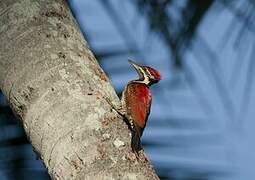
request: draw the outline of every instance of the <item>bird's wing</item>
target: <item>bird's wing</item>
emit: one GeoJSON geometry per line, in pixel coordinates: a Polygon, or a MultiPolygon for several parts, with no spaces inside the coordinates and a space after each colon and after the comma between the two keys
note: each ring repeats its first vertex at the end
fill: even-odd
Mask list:
{"type": "Polygon", "coordinates": [[[143,130],[145,126],[150,112],[151,100],[152,100],[150,92],[148,87],[142,84],[136,83],[132,83],[128,85],[126,89],[127,93],[126,94],[126,106],[127,114],[131,117],[135,124],[141,128],[141,132],[140,137],[142,134],[143,130]]]}

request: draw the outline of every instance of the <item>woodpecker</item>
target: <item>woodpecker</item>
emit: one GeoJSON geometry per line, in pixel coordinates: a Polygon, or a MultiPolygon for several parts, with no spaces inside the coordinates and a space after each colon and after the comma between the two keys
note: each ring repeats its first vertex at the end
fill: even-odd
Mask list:
{"type": "Polygon", "coordinates": [[[131,141],[131,147],[133,152],[137,154],[142,149],[141,146],[140,140],[144,130],[150,111],[152,99],[149,87],[153,84],[157,83],[161,78],[160,72],[150,67],[146,66],[140,65],[131,60],[127,60],[134,68],[138,74],[139,78],[131,81],[127,84],[122,94],[121,103],[121,107],[117,107],[107,100],[115,110],[128,121],[132,136],[131,141]]]}

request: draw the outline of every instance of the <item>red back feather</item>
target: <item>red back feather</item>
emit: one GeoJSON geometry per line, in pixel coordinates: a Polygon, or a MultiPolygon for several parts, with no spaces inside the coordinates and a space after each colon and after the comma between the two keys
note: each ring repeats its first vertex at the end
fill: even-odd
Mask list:
{"type": "Polygon", "coordinates": [[[151,100],[152,100],[149,88],[145,85],[140,83],[131,83],[127,85],[126,92],[126,102],[127,114],[131,117],[135,124],[136,124],[141,128],[143,129],[145,127],[148,116],[150,112],[151,100]]]}

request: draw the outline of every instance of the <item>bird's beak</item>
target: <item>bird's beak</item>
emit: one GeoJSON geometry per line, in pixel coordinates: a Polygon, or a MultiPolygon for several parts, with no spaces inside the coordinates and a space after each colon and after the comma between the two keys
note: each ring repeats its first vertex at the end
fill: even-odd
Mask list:
{"type": "Polygon", "coordinates": [[[142,76],[143,78],[143,72],[142,74],[143,69],[142,66],[129,59],[128,61],[135,69],[141,78],[142,76]]]}

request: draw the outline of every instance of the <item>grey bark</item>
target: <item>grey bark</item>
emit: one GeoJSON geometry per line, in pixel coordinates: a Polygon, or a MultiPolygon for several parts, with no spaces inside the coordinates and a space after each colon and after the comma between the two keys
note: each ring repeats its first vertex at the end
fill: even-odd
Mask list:
{"type": "Polygon", "coordinates": [[[106,96],[112,99],[116,104],[120,102],[107,77],[101,69],[86,43],[65,2],[61,0],[0,0],[0,87],[7,98],[14,112],[19,118],[26,132],[27,136],[47,168],[52,179],[158,179],[146,156],[142,153],[138,160],[131,151],[130,144],[130,133],[125,123],[110,107],[103,97],[106,96]]]}

